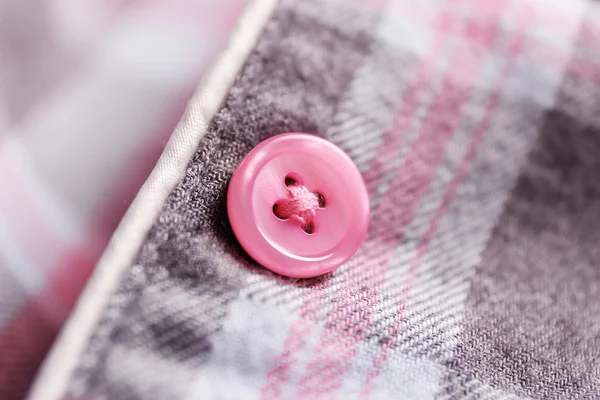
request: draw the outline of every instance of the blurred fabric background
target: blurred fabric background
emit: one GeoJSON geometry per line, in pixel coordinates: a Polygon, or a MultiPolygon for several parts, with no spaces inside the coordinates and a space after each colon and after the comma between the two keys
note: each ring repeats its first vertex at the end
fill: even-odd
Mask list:
{"type": "Polygon", "coordinates": [[[155,163],[201,77],[224,46],[228,36],[245,5],[246,0],[52,0],[5,0],[0,3],[0,400],[24,397],[39,365],[69,313],[115,227],[155,163]]]}

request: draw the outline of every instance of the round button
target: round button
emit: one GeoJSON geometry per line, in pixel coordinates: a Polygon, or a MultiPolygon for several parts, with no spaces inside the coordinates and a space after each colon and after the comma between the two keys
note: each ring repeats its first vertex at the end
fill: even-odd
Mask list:
{"type": "Polygon", "coordinates": [[[369,218],[369,199],[361,174],[350,158],[340,149],[328,141],[313,135],[302,133],[285,133],[273,137],[259,144],[243,159],[231,178],[227,198],[227,205],[230,222],[237,239],[249,255],[265,268],[282,275],[298,278],[314,277],[332,271],[346,261],[356,252],[366,235],[369,218]]]}

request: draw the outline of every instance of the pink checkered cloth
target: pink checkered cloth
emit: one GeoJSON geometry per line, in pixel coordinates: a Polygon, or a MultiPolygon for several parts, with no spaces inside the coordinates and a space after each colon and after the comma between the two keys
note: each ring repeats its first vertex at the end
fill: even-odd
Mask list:
{"type": "Polygon", "coordinates": [[[0,400],[22,398],[46,352],[71,309],[114,229],[139,188],[153,167],[198,81],[222,46],[245,4],[245,0],[230,0],[215,2],[209,0],[143,1],[97,0],[88,1],[70,0],[11,0],[0,3],[0,400]]]}
{"type": "Polygon", "coordinates": [[[294,399],[524,399],[597,398],[600,391],[600,142],[600,5],[587,0],[256,0],[240,19],[232,39],[192,100],[150,176],[127,211],[34,386],[31,400],[294,399]],[[231,230],[225,206],[228,181],[244,156],[262,141],[282,132],[309,132],[341,146],[362,172],[370,198],[372,211],[368,236],[354,257],[334,272],[312,279],[288,279],[265,270],[243,251],[231,230]]]}

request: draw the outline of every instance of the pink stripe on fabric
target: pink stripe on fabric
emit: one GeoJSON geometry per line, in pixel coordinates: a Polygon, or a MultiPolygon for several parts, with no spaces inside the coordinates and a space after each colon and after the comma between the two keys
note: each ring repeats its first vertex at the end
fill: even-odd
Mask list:
{"type": "MultiPolygon", "coordinates": [[[[373,216],[380,216],[378,223],[373,222],[374,228],[385,225],[396,233],[398,239],[402,236],[403,230],[413,218],[421,198],[425,193],[437,169],[443,158],[445,146],[452,136],[461,118],[460,110],[470,97],[470,92],[483,65],[483,54],[470,58],[473,49],[469,48],[462,54],[458,54],[455,59],[464,61],[461,67],[465,67],[465,58],[471,64],[469,69],[465,69],[460,77],[463,81],[455,85],[456,73],[445,80],[441,94],[457,93],[448,104],[447,96],[438,96],[424,122],[424,126],[405,162],[396,175],[396,180],[403,182],[401,186],[404,190],[399,192],[400,196],[385,197],[373,216]],[[400,223],[385,220],[392,209],[397,210],[402,217],[400,223]],[[448,115],[447,119],[438,122],[439,115],[448,115]],[[389,222],[395,223],[393,227],[389,226],[389,222]]],[[[356,344],[362,340],[364,329],[370,325],[373,306],[378,301],[370,301],[365,310],[359,301],[354,300],[349,305],[348,313],[353,313],[362,310],[365,326],[358,325],[356,330],[362,334],[354,336],[354,331],[349,331],[350,343],[344,343],[343,347],[353,346],[343,358],[331,363],[332,353],[326,337],[322,338],[323,345],[318,347],[316,359],[309,364],[307,373],[300,383],[300,398],[313,392],[327,392],[326,377],[319,370],[319,365],[328,368],[338,367],[338,371],[330,381],[334,381],[330,389],[335,390],[340,384],[352,358],[358,351],[356,344]],[[346,365],[340,372],[339,364],[346,365]]],[[[375,294],[369,298],[379,297],[381,292],[381,277],[385,276],[388,266],[387,264],[393,253],[391,249],[375,245],[366,247],[369,255],[383,254],[376,269],[368,271],[371,277],[378,277],[374,284],[375,294]]],[[[495,39],[496,33],[484,28],[477,30],[477,25],[467,24],[467,33],[472,42],[487,48],[495,39]]],[[[442,23],[439,30],[448,31],[450,26],[442,23]]],[[[349,330],[335,327],[336,332],[349,330]]],[[[501,6],[500,0],[495,6],[497,11],[501,6]]],[[[354,283],[360,285],[362,279],[354,283]]]]}
{"type": "Polygon", "coordinates": [[[14,316],[11,320],[0,332],[0,399],[15,399],[24,398],[31,382],[40,364],[59,330],[61,319],[54,315],[52,310],[61,313],[62,305],[56,304],[56,300],[52,293],[45,291],[33,299],[14,316]]]}
{"type": "MultiPolygon", "coordinates": [[[[384,198],[379,208],[374,214],[382,216],[381,220],[373,225],[379,228],[377,232],[393,232],[393,240],[399,242],[403,235],[406,228],[415,216],[421,201],[435,176],[436,171],[443,159],[446,147],[456,130],[462,116],[460,110],[470,98],[470,92],[475,85],[483,64],[483,57],[479,57],[472,61],[469,70],[465,72],[470,75],[468,83],[464,82],[466,88],[456,88],[453,82],[454,77],[450,77],[442,84],[442,88],[432,107],[416,142],[407,156],[406,161],[395,176],[394,181],[399,182],[401,189],[384,198]],[[400,221],[385,218],[391,211],[400,209],[400,221]],[[449,102],[444,95],[455,91],[458,95],[449,102]],[[447,119],[443,121],[435,121],[441,115],[448,115],[447,119]],[[392,221],[396,226],[389,225],[392,221]]],[[[379,254],[379,261],[374,267],[376,275],[381,278],[377,283],[375,296],[380,298],[374,303],[379,303],[382,290],[382,280],[389,268],[389,262],[397,248],[384,245],[377,245],[369,246],[368,251],[375,256],[379,254]]],[[[466,52],[457,54],[456,59],[468,59],[470,54],[466,52]]],[[[373,375],[367,376],[367,387],[369,388],[373,375]]],[[[393,344],[389,341],[382,344],[384,348],[393,344]]],[[[377,376],[380,365],[375,364],[377,376]]]]}
{"type": "Polygon", "coordinates": [[[600,65],[590,63],[584,60],[574,58],[569,61],[565,73],[567,75],[589,83],[596,84],[600,83],[600,65]]]}
{"type": "MultiPolygon", "coordinates": [[[[416,75],[414,80],[408,89],[400,109],[396,115],[392,125],[388,133],[384,136],[381,144],[367,171],[363,176],[370,192],[379,187],[383,173],[388,165],[394,161],[398,155],[397,153],[406,138],[406,132],[420,103],[420,99],[423,94],[423,90],[427,88],[427,83],[431,81],[434,69],[436,59],[442,47],[445,37],[440,34],[443,29],[437,29],[438,35],[435,36],[428,53],[424,58],[421,64],[421,68],[416,75]]],[[[441,26],[452,24],[450,13],[442,13],[439,18],[438,23],[441,26]]]]}
{"type": "MultiPolygon", "coordinates": [[[[327,339],[321,340],[320,348],[332,348],[342,351],[349,351],[346,356],[327,366],[331,369],[340,368],[340,363],[346,363],[346,368],[341,367],[340,380],[346,372],[349,362],[356,354],[356,350],[351,347],[360,341],[362,336],[350,337],[347,342],[329,343],[327,337],[332,336],[355,323],[361,324],[346,332],[354,332],[367,326],[371,326],[373,322],[371,318],[372,308],[377,302],[368,299],[381,292],[381,281],[387,269],[386,265],[393,252],[385,246],[367,242],[358,256],[367,258],[370,254],[382,269],[373,271],[348,271],[351,279],[347,281],[340,297],[342,302],[340,314],[360,316],[364,321],[357,321],[353,320],[336,326],[329,326],[321,336],[327,339]],[[365,286],[361,293],[360,282],[366,285],[373,284],[369,287],[365,286]],[[354,339],[354,344],[350,343],[354,339]]],[[[423,77],[423,71],[427,68],[431,69],[432,64],[424,65],[407,91],[404,102],[394,121],[393,126],[388,134],[384,136],[382,143],[365,176],[371,192],[379,186],[386,165],[394,160],[406,137],[402,128],[409,125],[411,121],[410,117],[415,111],[420,96],[418,85],[422,88],[427,83],[427,79],[423,77]]],[[[381,226],[388,225],[385,229],[394,233],[393,237],[385,239],[399,241],[405,226],[412,221],[412,216],[404,216],[399,228],[389,226],[385,213],[373,212],[383,219],[381,226]]],[[[495,13],[501,9],[502,1],[498,1],[494,3],[474,4],[479,9],[484,9],[485,13],[493,17],[495,13]]],[[[484,37],[491,33],[484,30],[473,21],[467,28],[466,36],[475,36],[484,37]]],[[[448,33],[448,23],[442,18],[439,22],[440,26],[439,33],[448,33]]],[[[311,364],[303,379],[307,379],[311,374],[319,375],[321,371],[311,371],[311,364]]],[[[331,315],[327,323],[335,322],[340,315],[331,315]]],[[[391,347],[391,343],[385,343],[381,346],[391,347]]],[[[318,359],[321,349],[316,349],[318,359]]],[[[413,193],[409,191],[410,196],[417,197],[413,193]]],[[[395,204],[388,197],[388,203],[395,204]]],[[[315,368],[315,359],[311,362],[315,368]]],[[[300,320],[297,325],[302,325],[300,320]]],[[[302,350],[298,347],[296,351],[302,350]]]]}
{"type": "MultiPolygon", "coordinates": [[[[395,154],[404,140],[404,135],[399,139],[392,133],[397,131],[404,132],[404,128],[409,122],[410,118],[416,111],[422,91],[433,73],[433,66],[445,36],[440,34],[436,36],[432,43],[428,54],[422,63],[421,68],[416,75],[415,79],[407,92],[403,106],[395,118],[389,133],[384,136],[382,145],[374,158],[365,178],[366,182],[374,181],[378,184],[382,169],[386,164],[392,161],[394,157],[388,157],[389,154],[395,154]]],[[[305,347],[298,347],[290,348],[297,339],[288,338],[282,354],[277,358],[273,370],[268,374],[266,383],[263,389],[263,399],[276,399],[280,397],[264,397],[267,394],[282,393],[278,386],[286,382],[290,377],[283,373],[272,371],[277,369],[277,363],[290,358],[297,360],[297,353],[305,347]]],[[[348,288],[356,285],[349,285],[344,289],[345,295],[340,298],[347,303],[347,296],[353,296],[348,288]]],[[[303,308],[313,308],[307,302],[311,299],[306,297],[303,300],[303,308]]],[[[290,334],[300,333],[299,326],[295,326],[290,334]]],[[[349,312],[348,308],[352,304],[344,304],[344,312],[349,312]]],[[[303,319],[301,318],[296,325],[303,325],[303,319]]],[[[439,19],[443,20],[449,16],[443,14],[439,19]]],[[[373,192],[373,184],[368,188],[373,192]]],[[[366,314],[364,318],[369,319],[366,314]]],[[[327,342],[321,340],[322,344],[327,342]]],[[[326,330],[327,333],[332,329],[326,330]]],[[[310,333],[309,329],[306,334],[310,333]]]]}
{"type": "MultiPolygon", "coordinates": [[[[472,47],[461,46],[453,58],[460,70],[448,73],[436,98],[423,122],[419,135],[410,152],[392,180],[399,189],[383,198],[379,206],[373,213],[374,220],[373,231],[378,233],[393,232],[395,240],[399,240],[406,225],[412,220],[420,199],[426,191],[435,171],[442,159],[446,144],[455,132],[455,128],[462,117],[461,109],[470,98],[482,68],[485,55],[483,51],[474,51],[472,47]],[[403,216],[399,223],[389,218],[391,210],[403,216]]],[[[454,32],[465,36],[471,44],[478,44],[480,50],[486,50],[497,39],[497,32],[469,21],[465,23],[465,32],[454,32]]],[[[442,25],[438,28],[447,35],[453,33],[451,25],[442,25]]],[[[494,0],[498,3],[503,3],[508,0],[494,0]]],[[[392,134],[401,135],[401,132],[393,131],[392,134]]]]}
{"type": "MultiPolygon", "coordinates": [[[[600,24],[597,23],[598,20],[588,16],[584,21],[578,37],[578,40],[584,44],[592,47],[597,49],[600,45],[600,24]]],[[[596,18],[600,17],[600,8],[597,8],[592,11],[596,18]]],[[[594,5],[590,5],[590,7],[599,7],[594,5]]]]}
{"type": "MultiPolygon", "coordinates": [[[[399,129],[402,134],[390,135],[384,135],[383,144],[379,149],[377,156],[373,159],[370,167],[365,176],[366,176],[371,190],[379,186],[381,176],[386,164],[392,161],[396,155],[395,151],[397,151],[404,142],[406,135],[403,135],[402,127],[407,125],[410,121],[409,116],[414,113],[415,102],[420,94],[416,87],[424,87],[423,82],[427,82],[427,79],[423,77],[423,74],[418,74],[416,80],[421,83],[411,86],[407,92],[406,99],[401,110],[395,118],[394,127],[389,131],[396,133],[399,129]]],[[[564,65],[568,60],[568,56],[563,54],[559,54],[559,50],[546,43],[536,43],[531,52],[528,52],[528,57],[534,55],[536,60],[548,60],[547,64],[558,65],[564,65]]],[[[569,64],[569,70],[574,76],[594,80],[599,79],[598,69],[595,65],[584,60],[580,60],[569,64]]],[[[384,252],[377,255],[377,260],[384,260],[390,257],[384,252]]],[[[423,16],[412,11],[411,15],[423,16]]],[[[274,385],[274,381],[269,381],[268,386],[274,385]]],[[[352,294],[349,289],[344,289],[347,293],[352,294]]],[[[371,252],[377,253],[380,249],[376,249],[371,252]]],[[[295,351],[300,351],[303,349],[297,347],[295,351]]],[[[478,29],[476,25],[470,29],[478,29]]],[[[268,380],[275,379],[271,375],[268,380]]],[[[364,248],[370,248],[366,244],[364,248]]],[[[431,64],[424,67],[431,67],[431,64]]],[[[443,20],[439,22],[443,25],[443,20]]],[[[301,321],[297,323],[301,326],[301,321]]],[[[284,350],[287,355],[288,350],[284,350]]],[[[377,276],[375,280],[377,283],[377,276]]]]}
{"type": "Polygon", "coordinates": [[[261,390],[261,399],[270,400],[280,399],[283,393],[281,385],[290,380],[290,370],[297,364],[299,356],[306,346],[307,338],[311,333],[318,318],[319,309],[323,306],[325,293],[330,285],[330,279],[326,279],[318,286],[311,289],[306,288],[306,292],[303,298],[303,304],[299,311],[300,317],[291,328],[288,336],[284,343],[283,352],[276,358],[272,368],[267,375],[266,381],[261,390]]]}
{"type": "MultiPolygon", "coordinates": [[[[349,360],[353,359],[358,353],[358,343],[364,339],[364,330],[371,321],[371,317],[366,310],[372,309],[374,289],[365,286],[357,293],[353,293],[347,288],[341,290],[339,294],[340,299],[347,299],[343,308],[336,313],[331,313],[326,321],[326,326],[319,338],[319,344],[314,352],[315,358],[307,365],[305,374],[298,383],[299,391],[295,398],[299,399],[312,398],[319,396],[331,395],[341,386],[342,380],[350,367],[349,360]],[[338,339],[341,331],[345,332],[349,340],[338,339]],[[333,370],[333,375],[326,373],[333,370]]],[[[364,264],[366,260],[360,255],[357,262],[364,264]]]]}
{"type": "MultiPolygon", "coordinates": [[[[306,373],[300,382],[299,398],[309,397],[318,393],[331,393],[339,388],[352,360],[358,352],[358,345],[364,338],[366,328],[372,325],[372,315],[378,294],[382,291],[381,281],[386,269],[369,270],[367,276],[357,276],[348,282],[342,294],[339,315],[333,314],[328,322],[329,328],[324,331],[319,345],[315,351],[315,358],[309,363],[306,373]],[[330,338],[339,336],[339,332],[345,332],[346,339],[333,342],[330,338]],[[342,319],[346,314],[355,317],[342,319]],[[334,371],[329,375],[321,372],[334,371]],[[336,326],[331,324],[337,320],[336,326]]],[[[416,82],[409,88],[407,96],[391,130],[385,138],[371,169],[368,180],[377,181],[381,176],[386,164],[397,157],[397,151],[403,141],[405,128],[410,124],[419,104],[420,92],[431,78],[427,76],[433,74],[435,61],[442,43],[447,36],[441,33],[449,30],[452,25],[451,14],[441,14],[439,28],[430,52],[417,76],[416,82]]],[[[424,151],[428,153],[443,154],[444,142],[432,140],[432,134],[436,133],[434,129],[427,129],[422,131],[398,176],[403,177],[421,161],[415,162],[416,158],[420,158],[424,151]]],[[[401,214],[409,215],[416,206],[422,194],[432,176],[432,172],[422,171],[418,184],[413,185],[409,191],[413,193],[409,202],[395,206],[405,210],[401,214]]],[[[367,243],[361,255],[365,260],[377,254],[388,253],[385,258],[392,256],[389,250],[367,243]]],[[[374,227],[388,217],[383,210],[390,207],[384,200],[374,212],[374,227]]],[[[428,118],[426,125],[431,127],[432,118],[428,118]]],[[[433,169],[425,164],[425,170],[433,169]]],[[[406,225],[410,218],[400,224],[406,225]]]]}
{"type": "MultiPolygon", "coordinates": [[[[383,365],[389,356],[389,351],[396,343],[397,335],[401,328],[403,313],[417,274],[417,269],[431,241],[434,237],[450,202],[453,198],[458,187],[463,181],[470,169],[477,150],[482,142],[495,110],[499,104],[501,91],[513,68],[516,57],[521,53],[524,44],[523,25],[519,34],[509,48],[509,59],[502,71],[494,92],[490,97],[485,107],[485,114],[475,129],[469,147],[445,193],[440,206],[436,211],[428,229],[417,249],[417,253],[410,263],[409,270],[409,278],[403,290],[404,298],[397,306],[398,308],[395,314],[394,323],[389,333],[391,340],[383,344],[380,356],[374,360],[373,370],[369,375],[362,394],[362,398],[368,398],[370,393],[375,387],[374,380],[380,373],[383,365]]],[[[528,20],[529,16],[522,19],[528,20]]]]}

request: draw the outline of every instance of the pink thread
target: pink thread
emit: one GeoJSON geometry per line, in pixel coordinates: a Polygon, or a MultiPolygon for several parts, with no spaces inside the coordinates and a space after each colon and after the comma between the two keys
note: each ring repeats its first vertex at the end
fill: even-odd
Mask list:
{"type": "Polygon", "coordinates": [[[283,393],[282,385],[290,379],[290,370],[295,367],[299,359],[307,344],[308,338],[316,324],[318,317],[319,310],[323,306],[325,293],[331,284],[331,280],[328,279],[321,282],[312,290],[305,288],[306,291],[303,297],[303,304],[299,311],[300,316],[291,328],[290,332],[284,344],[284,350],[277,358],[267,376],[267,380],[261,391],[261,400],[276,400],[280,399],[283,393]]]}
{"type": "Polygon", "coordinates": [[[308,229],[312,230],[312,225],[316,214],[316,210],[319,208],[320,202],[319,195],[308,190],[305,186],[294,183],[288,187],[288,198],[279,200],[275,204],[273,210],[277,217],[283,219],[291,219],[297,221],[304,230],[308,229]]]}

